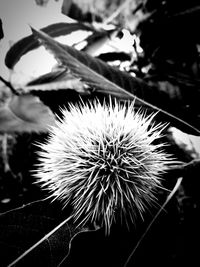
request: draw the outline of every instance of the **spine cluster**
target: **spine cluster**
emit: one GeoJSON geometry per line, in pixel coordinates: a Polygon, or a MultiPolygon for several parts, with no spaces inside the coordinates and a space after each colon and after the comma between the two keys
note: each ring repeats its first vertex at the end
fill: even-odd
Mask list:
{"type": "Polygon", "coordinates": [[[63,117],[57,120],[56,126],[51,128],[49,137],[46,143],[40,144],[39,161],[36,177],[42,187],[49,190],[53,198],[61,201],[64,207],[69,204],[72,205],[74,222],[80,227],[88,223],[94,223],[104,227],[106,232],[109,233],[113,220],[120,217],[127,222],[134,222],[135,218],[138,214],[142,215],[145,210],[152,204],[156,203],[156,193],[158,188],[161,187],[161,174],[167,169],[168,165],[171,161],[170,157],[163,151],[163,144],[155,144],[155,140],[160,139],[164,126],[160,124],[153,124],[154,115],[146,116],[141,112],[135,112],[134,108],[134,104],[130,104],[128,107],[117,102],[106,104],[101,104],[97,101],[86,104],[71,105],[69,110],[62,110],[63,117]]]}

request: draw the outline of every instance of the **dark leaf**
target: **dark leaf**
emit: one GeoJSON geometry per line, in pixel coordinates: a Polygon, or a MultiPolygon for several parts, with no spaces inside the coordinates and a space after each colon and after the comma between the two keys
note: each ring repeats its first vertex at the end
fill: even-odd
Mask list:
{"type": "Polygon", "coordinates": [[[2,25],[2,20],[0,18],[0,39],[3,39],[4,35],[2,25]]]}
{"type": "Polygon", "coordinates": [[[57,60],[63,65],[69,68],[73,74],[80,78],[91,87],[94,87],[97,92],[108,94],[124,99],[136,99],[136,103],[143,104],[150,108],[158,111],[165,116],[165,120],[168,120],[182,128],[183,131],[189,132],[195,134],[200,134],[199,125],[196,120],[196,113],[194,118],[188,113],[185,104],[185,99],[182,99],[182,95],[181,92],[177,93],[169,94],[165,91],[160,90],[160,88],[155,86],[148,86],[145,82],[138,78],[133,77],[129,74],[121,71],[116,68],[110,66],[99,59],[95,59],[87,54],[65,45],[60,44],[44,33],[33,29],[34,34],[35,34],[46,48],[52,52],[57,60]],[[168,104],[170,100],[170,105],[168,104]]]}
{"type": "MultiPolygon", "coordinates": [[[[12,69],[22,56],[28,52],[40,46],[39,42],[35,39],[33,35],[31,34],[14,44],[11,48],[7,53],[5,59],[5,63],[8,68],[12,69]]],[[[57,36],[67,35],[73,32],[78,30],[89,31],[93,31],[95,30],[91,27],[80,23],[56,23],[43,28],[41,30],[53,37],[59,37],[57,36]]]]}
{"type": "MultiPolygon", "coordinates": [[[[69,216],[68,211],[63,212],[60,207],[48,200],[42,200],[27,205],[23,207],[4,213],[0,215],[0,240],[1,262],[1,267],[7,266],[18,257],[52,230],[69,216]]],[[[70,242],[73,236],[78,232],[71,224],[65,223],[64,225],[32,251],[21,260],[15,266],[38,266],[46,266],[51,267],[56,266],[68,255],[70,242]]]]}
{"type": "MultiPolygon", "coordinates": [[[[62,11],[62,13],[76,20],[86,22],[92,22],[93,18],[94,19],[97,21],[101,21],[101,17],[95,14],[91,14],[91,12],[83,10],[82,8],[77,5],[78,4],[71,0],[63,0],[62,11]]],[[[88,5],[84,2],[84,4],[86,7],[86,9],[88,5]]]]}
{"type": "Polygon", "coordinates": [[[50,82],[61,80],[66,76],[67,72],[68,72],[66,68],[62,68],[62,70],[60,67],[60,69],[53,71],[49,73],[43,75],[31,81],[26,85],[28,86],[39,85],[47,83],[52,83],[50,82]]]}
{"type": "Polygon", "coordinates": [[[103,53],[98,56],[98,58],[106,62],[110,61],[114,61],[118,60],[122,62],[125,61],[129,61],[131,60],[131,56],[128,54],[124,52],[106,52],[108,53],[103,53]]]}

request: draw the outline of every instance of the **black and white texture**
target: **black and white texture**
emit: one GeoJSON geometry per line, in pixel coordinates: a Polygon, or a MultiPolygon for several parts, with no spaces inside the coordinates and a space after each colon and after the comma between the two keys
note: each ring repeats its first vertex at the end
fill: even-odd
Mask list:
{"type": "Polygon", "coordinates": [[[165,144],[157,142],[160,138],[165,125],[153,123],[155,114],[146,116],[145,113],[140,110],[136,112],[134,108],[134,103],[130,103],[129,105],[121,104],[116,101],[110,101],[110,104],[102,104],[97,101],[91,101],[86,104],[82,103],[75,105],[71,104],[68,109],[62,109],[62,118],[58,118],[55,126],[50,128],[50,133],[48,138],[45,143],[39,144],[39,162],[36,175],[37,181],[41,184],[42,188],[49,190],[52,197],[61,201],[64,207],[68,205],[72,206],[73,219],[77,226],[83,226],[88,223],[93,223],[105,228],[105,232],[109,234],[113,220],[119,219],[127,223],[134,222],[135,218],[138,214],[142,215],[150,206],[156,204],[156,195],[158,188],[162,188],[161,181],[162,174],[167,170],[172,161],[171,157],[163,151],[165,144]]]}

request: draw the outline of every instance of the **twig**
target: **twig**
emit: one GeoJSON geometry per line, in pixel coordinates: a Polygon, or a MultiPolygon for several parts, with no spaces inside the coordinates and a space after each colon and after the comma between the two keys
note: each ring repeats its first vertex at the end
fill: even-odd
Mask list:
{"type": "Polygon", "coordinates": [[[0,75],[0,79],[12,92],[13,93],[16,95],[19,95],[19,92],[13,87],[11,83],[7,81],[2,77],[0,75]]]}
{"type": "Polygon", "coordinates": [[[193,13],[199,11],[200,11],[200,5],[193,7],[189,9],[185,10],[184,11],[173,14],[170,16],[168,17],[171,18],[181,16],[187,15],[191,13],[193,13]]]}

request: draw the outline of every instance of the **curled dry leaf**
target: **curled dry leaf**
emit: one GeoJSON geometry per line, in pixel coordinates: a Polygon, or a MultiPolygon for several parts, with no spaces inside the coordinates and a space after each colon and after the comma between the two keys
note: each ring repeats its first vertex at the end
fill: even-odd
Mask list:
{"type": "Polygon", "coordinates": [[[73,80],[64,81],[60,81],[48,83],[43,84],[39,85],[25,86],[20,89],[21,90],[26,93],[32,91],[48,91],[64,89],[74,89],[78,92],[82,94],[88,93],[87,92],[87,88],[86,90],[87,84],[84,88],[83,82],[82,84],[81,81],[77,79],[71,79],[73,80]]]}
{"type": "Polygon", "coordinates": [[[54,125],[55,121],[54,115],[49,108],[40,101],[38,97],[29,94],[24,95],[19,95],[21,96],[16,95],[9,97],[4,104],[0,106],[0,132],[46,132],[50,125],[54,125]]]}
{"type": "Polygon", "coordinates": [[[180,150],[185,155],[191,160],[196,159],[200,159],[200,137],[188,134],[185,133],[178,129],[174,127],[170,127],[168,130],[170,137],[173,141],[173,142],[180,150]]]}
{"type": "Polygon", "coordinates": [[[89,94],[88,86],[82,82],[81,81],[81,80],[77,78],[73,78],[72,75],[64,80],[56,80],[56,81],[39,84],[28,85],[26,86],[21,86],[21,88],[17,91],[24,93],[29,93],[33,91],[44,91],[61,90],[61,89],[65,90],[69,89],[73,89],[79,93],[82,94],[89,94]]]}

